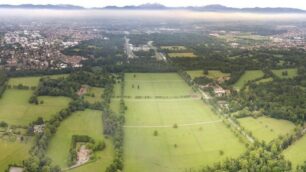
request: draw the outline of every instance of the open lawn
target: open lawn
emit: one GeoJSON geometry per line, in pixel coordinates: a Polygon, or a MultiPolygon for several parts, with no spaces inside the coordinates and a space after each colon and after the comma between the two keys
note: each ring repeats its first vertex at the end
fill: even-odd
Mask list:
{"type": "Polygon", "coordinates": [[[292,78],[298,75],[297,70],[296,68],[290,68],[292,69],[288,69],[272,70],[272,71],[275,75],[281,78],[292,78]],[[283,75],[283,72],[287,72],[289,74],[287,75],[283,75]]]}
{"type": "MultiPolygon", "coordinates": [[[[157,171],[170,172],[184,171],[191,168],[197,170],[204,166],[209,165],[229,157],[237,157],[245,151],[245,147],[223,123],[221,119],[211,110],[211,107],[205,104],[201,100],[192,98],[176,99],[172,98],[168,99],[125,99],[125,102],[128,107],[126,114],[124,156],[125,171],[130,172],[141,172],[139,171],[153,172],[157,171]],[[152,135],[156,130],[157,136],[152,135]],[[177,124],[177,128],[173,128],[174,124],[177,124]],[[222,156],[220,151],[224,153],[222,156]],[[226,139],[226,142],[221,141],[226,139]]],[[[148,88],[141,95],[149,94],[153,96],[162,95],[167,93],[172,95],[192,92],[191,88],[184,82],[179,82],[178,74],[137,74],[135,79],[138,79],[140,86],[147,83],[148,80],[154,87],[148,88]],[[174,85],[181,90],[173,91],[174,85]],[[166,79],[167,81],[159,82],[166,79]]],[[[132,95],[136,93],[133,89],[128,88],[124,91],[128,95],[132,95]]],[[[126,74],[126,87],[133,76],[133,74],[126,74]]]]}
{"type": "Polygon", "coordinates": [[[188,53],[168,53],[168,56],[171,58],[196,58],[197,57],[194,53],[190,52],[186,52],[188,53]]]}
{"type": "Polygon", "coordinates": [[[90,87],[84,97],[84,99],[90,103],[94,103],[101,102],[102,98],[101,95],[102,97],[103,92],[103,88],[95,87],[90,87]]]}
{"type": "MultiPolygon", "coordinates": [[[[31,86],[30,87],[34,86],[38,86],[38,85],[40,78],[43,78],[40,76],[36,76],[32,77],[14,77],[9,79],[8,85],[15,86],[16,86],[20,84],[27,86],[31,86]]],[[[69,76],[66,74],[60,74],[58,75],[47,75],[44,77],[56,78],[69,76]]]]}
{"type": "Polygon", "coordinates": [[[22,161],[28,158],[29,156],[29,151],[31,147],[31,142],[26,143],[14,142],[10,142],[2,140],[0,140],[0,171],[3,172],[7,169],[8,165],[13,164],[22,164],[22,161]]]}
{"type": "Polygon", "coordinates": [[[291,132],[294,130],[295,126],[294,124],[286,120],[280,120],[267,117],[260,117],[256,119],[251,117],[248,117],[244,118],[240,118],[239,121],[242,127],[243,126],[247,131],[251,131],[254,137],[260,140],[264,141],[269,142],[281,135],[286,135],[286,134],[291,132]]]}
{"type": "Polygon", "coordinates": [[[212,79],[217,79],[221,77],[226,77],[231,75],[227,73],[222,73],[221,71],[215,70],[210,70],[208,71],[208,75],[205,75],[203,70],[193,70],[191,71],[187,71],[187,72],[191,77],[193,79],[197,77],[205,76],[212,79]]]}
{"type": "Polygon", "coordinates": [[[179,75],[171,73],[159,74],[144,74],[136,73],[134,74],[126,74],[125,77],[125,96],[137,97],[138,96],[152,96],[150,97],[159,96],[182,96],[195,94],[193,92],[185,82],[181,79],[179,75]]]}
{"type": "Polygon", "coordinates": [[[234,88],[238,90],[239,90],[246,84],[247,84],[248,81],[251,81],[264,76],[264,73],[260,70],[248,70],[250,71],[246,71],[241,77],[234,85],[234,88]]]}
{"type": "MultiPolygon", "coordinates": [[[[84,110],[86,111],[81,111],[73,113],[72,115],[63,121],[57,130],[56,134],[51,140],[50,144],[48,148],[47,155],[53,160],[55,164],[59,165],[62,168],[67,168],[67,161],[70,147],[71,143],[71,139],[73,135],[87,135],[91,137],[96,141],[104,141],[103,131],[102,116],[102,111],[88,110],[84,110]]],[[[90,164],[86,165],[87,166],[95,172],[97,168],[99,171],[105,171],[101,168],[108,166],[112,161],[113,157],[113,151],[110,140],[106,142],[108,148],[97,154],[100,159],[90,164]]],[[[80,169],[75,169],[71,171],[83,171],[80,169]]],[[[88,170],[86,166],[86,171],[88,170]]]]}
{"type": "Polygon", "coordinates": [[[184,46],[161,46],[160,48],[164,50],[177,51],[185,50],[188,49],[184,46]]]}
{"type": "Polygon", "coordinates": [[[269,77],[269,78],[262,79],[256,82],[257,84],[269,82],[273,81],[273,78],[269,77]]]}
{"type": "Polygon", "coordinates": [[[304,135],[301,139],[297,141],[283,152],[282,154],[284,155],[286,160],[288,160],[292,162],[292,166],[294,170],[297,166],[298,165],[302,165],[306,159],[306,135],[304,135]]]}
{"type": "Polygon", "coordinates": [[[62,109],[68,106],[69,102],[70,102],[70,98],[62,97],[55,97],[45,96],[39,97],[39,101],[43,101],[45,103],[39,105],[29,104],[28,101],[32,94],[32,91],[28,90],[7,89],[0,100],[0,121],[4,121],[10,124],[21,125],[27,125],[31,122],[35,120],[39,117],[43,117],[46,120],[50,119],[54,115],[62,109]]]}

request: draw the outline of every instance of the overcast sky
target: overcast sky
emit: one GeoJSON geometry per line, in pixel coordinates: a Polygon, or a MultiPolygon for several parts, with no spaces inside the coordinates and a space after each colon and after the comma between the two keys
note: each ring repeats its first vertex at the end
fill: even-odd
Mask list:
{"type": "Polygon", "coordinates": [[[35,4],[69,4],[78,5],[86,7],[101,7],[109,5],[115,5],[119,6],[130,5],[137,5],[147,3],[158,3],[163,4],[167,6],[201,6],[211,4],[220,4],[233,7],[290,7],[295,8],[306,9],[306,0],[0,0],[0,4],[24,4],[28,3],[35,4]]]}

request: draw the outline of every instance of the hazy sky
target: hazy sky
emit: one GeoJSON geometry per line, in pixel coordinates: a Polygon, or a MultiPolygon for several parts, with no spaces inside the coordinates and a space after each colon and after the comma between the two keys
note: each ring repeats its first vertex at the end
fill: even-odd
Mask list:
{"type": "Polygon", "coordinates": [[[306,9],[306,0],[0,0],[0,4],[24,4],[28,3],[37,4],[69,4],[78,5],[86,7],[100,7],[110,5],[124,6],[125,5],[137,5],[147,3],[159,3],[163,4],[167,6],[199,6],[211,4],[220,4],[233,7],[290,7],[295,8],[306,9]]]}

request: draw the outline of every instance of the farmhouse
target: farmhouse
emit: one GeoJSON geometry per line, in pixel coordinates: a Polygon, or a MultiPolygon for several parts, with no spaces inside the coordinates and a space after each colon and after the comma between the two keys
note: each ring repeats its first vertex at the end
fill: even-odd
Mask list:
{"type": "Polygon", "coordinates": [[[215,95],[219,97],[227,95],[231,92],[228,90],[223,89],[221,86],[217,85],[213,87],[213,92],[214,90],[215,95]]]}
{"type": "Polygon", "coordinates": [[[34,125],[33,129],[34,131],[34,133],[43,133],[45,126],[45,124],[41,124],[43,125],[34,125]]]}
{"type": "Polygon", "coordinates": [[[19,167],[10,167],[9,170],[9,172],[23,172],[24,171],[23,168],[19,167]]]}

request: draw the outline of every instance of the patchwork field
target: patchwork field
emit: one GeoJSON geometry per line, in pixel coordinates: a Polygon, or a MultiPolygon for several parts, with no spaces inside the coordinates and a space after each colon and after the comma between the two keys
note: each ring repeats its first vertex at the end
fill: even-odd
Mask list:
{"type": "MultiPolygon", "coordinates": [[[[200,99],[190,98],[180,98],[154,99],[125,99],[125,102],[128,107],[126,114],[125,139],[124,154],[125,171],[129,172],[148,171],[156,172],[154,171],[172,172],[183,171],[191,169],[196,170],[204,166],[212,164],[227,157],[236,157],[245,151],[245,147],[234,135],[230,130],[226,128],[221,119],[212,111],[210,106],[204,104],[200,99]],[[226,143],[221,141],[226,139],[226,143]]],[[[126,87],[125,94],[132,95],[138,92],[130,88],[130,84],[137,83],[142,88],[145,86],[149,88],[140,91],[142,96],[149,95],[154,97],[169,93],[173,96],[187,93],[191,94],[192,90],[188,86],[177,74],[136,74],[135,79],[133,74],[126,74],[126,87]],[[174,91],[175,87],[179,89],[174,91]]]]}
{"type": "Polygon", "coordinates": [[[295,126],[294,124],[286,120],[280,120],[272,118],[266,117],[260,117],[256,119],[251,117],[245,117],[247,118],[242,118],[238,119],[240,123],[247,131],[251,131],[254,137],[260,140],[264,141],[269,142],[281,135],[286,135],[286,134],[291,132],[294,130],[295,126]]]}
{"type": "Polygon", "coordinates": [[[43,104],[35,105],[28,102],[32,94],[32,91],[28,90],[7,89],[0,100],[0,120],[4,121],[10,124],[21,125],[27,125],[31,122],[35,120],[39,117],[42,117],[47,120],[51,118],[51,117],[62,109],[68,106],[69,102],[70,102],[70,98],[62,97],[55,97],[43,96],[39,97],[39,101],[43,101],[43,104]]]}
{"type": "Polygon", "coordinates": [[[9,164],[21,164],[23,160],[27,159],[29,156],[29,151],[31,147],[31,143],[30,142],[26,144],[25,143],[13,142],[9,142],[2,140],[0,140],[0,171],[2,171],[4,172],[7,168],[9,164]]]}
{"type": "Polygon", "coordinates": [[[247,84],[248,81],[251,81],[264,76],[264,73],[260,70],[248,70],[250,71],[246,71],[241,77],[234,85],[234,88],[238,90],[239,90],[246,84],[247,84]]]}
{"type": "Polygon", "coordinates": [[[191,77],[193,79],[197,77],[205,76],[212,79],[217,79],[217,78],[230,76],[230,74],[226,73],[222,73],[221,71],[215,70],[209,70],[207,75],[203,73],[205,72],[202,70],[193,70],[191,71],[187,71],[187,72],[191,77]]]}
{"type": "Polygon", "coordinates": [[[296,68],[290,68],[292,69],[288,69],[272,70],[272,71],[275,75],[281,78],[292,78],[298,75],[297,70],[296,68]],[[287,72],[287,75],[283,75],[283,72],[287,72]]]}
{"type": "MultiPolygon", "coordinates": [[[[87,135],[91,137],[96,141],[101,141],[105,140],[104,136],[103,136],[102,111],[86,110],[77,112],[76,112],[62,122],[55,135],[51,140],[47,153],[48,156],[53,160],[55,164],[59,165],[62,168],[67,168],[67,161],[70,147],[71,143],[71,139],[73,135],[87,135]]],[[[102,167],[106,167],[112,162],[113,156],[113,150],[110,141],[106,141],[106,149],[101,152],[97,152],[98,160],[87,165],[79,169],[74,169],[71,171],[82,171],[81,169],[86,167],[86,171],[88,167],[94,172],[98,169],[98,171],[103,171],[102,167]]]]}
{"type": "Polygon", "coordinates": [[[306,136],[304,135],[301,139],[296,142],[283,152],[283,155],[286,157],[284,158],[292,162],[293,169],[295,169],[298,165],[302,165],[306,159],[306,153],[305,155],[306,149],[306,136]]]}
{"type": "Polygon", "coordinates": [[[197,57],[194,53],[190,52],[186,53],[168,53],[168,56],[171,58],[196,58],[197,57]]]}

